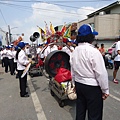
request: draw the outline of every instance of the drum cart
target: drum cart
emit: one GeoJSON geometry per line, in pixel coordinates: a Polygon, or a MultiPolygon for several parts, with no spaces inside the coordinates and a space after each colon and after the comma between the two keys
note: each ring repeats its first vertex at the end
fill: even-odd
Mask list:
{"type": "Polygon", "coordinates": [[[53,79],[52,78],[49,82],[49,86],[50,92],[52,96],[56,95],[59,100],[58,101],[60,107],[64,107],[65,103],[64,105],[64,100],[68,99],[68,97],[67,93],[66,93],[64,88],[63,88],[61,84],[60,84],[56,81],[53,79]]]}
{"type": "Polygon", "coordinates": [[[66,92],[65,91],[65,90],[60,83],[59,83],[55,80],[54,79],[55,75],[58,73],[55,71],[61,67],[63,67],[70,70],[70,66],[69,61],[70,58],[68,54],[62,51],[57,50],[55,51],[54,51],[47,55],[49,56],[46,57],[45,64],[45,69],[48,74],[54,78],[51,79],[50,79],[49,83],[49,87],[51,95],[54,96],[56,95],[59,100],[58,101],[60,107],[64,107],[65,103],[64,105],[64,100],[68,99],[68,96],[66,92]]]}
{"type": "Polygon", "coordinates": [[[29,71],[29,75],[32,77],[36,75],[42,76],[41,68],[42,70],[44,63],[43,65],[43,61],[39,58],[38,57],[36,61],[33,61],[33,62],[30,67],[29,71]]]}

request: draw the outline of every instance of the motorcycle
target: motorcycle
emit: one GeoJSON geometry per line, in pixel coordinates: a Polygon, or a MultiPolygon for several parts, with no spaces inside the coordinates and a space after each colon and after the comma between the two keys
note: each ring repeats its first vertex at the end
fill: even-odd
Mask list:
{"type": "Polygon", "coordinates": [[[112,55],[110,53],[106,53],[105,56],[105,64],[106,68],[111,69],[113,69],[114,64],[112,59],[112,55]]]}

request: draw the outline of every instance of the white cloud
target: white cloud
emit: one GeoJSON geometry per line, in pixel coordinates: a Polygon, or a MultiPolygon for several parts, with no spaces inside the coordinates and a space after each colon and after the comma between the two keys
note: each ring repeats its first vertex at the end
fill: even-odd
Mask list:
{"type": "MultiPolygon", "coordinates": [[[[71,10],[63,9],[63,8],[53,4],[43,3],[36,3],[32,4],[32,6],[33,11],[32,14],[29,18],[25,18],[25,20],[23,17],[24,24],[23,22],[22,24],[24,25],[24,29],[20,29],[22,30],[21,31],[23,30],[24,34],[25,32],[24,40],[28,42],[29,42],[30,35],[36,31],[38,31],[37,26],[38,25],[42,28],[44,29],[45,25],[44,21],[46,21],[48,24],[48,28],[51,21],[53,25],[53,26],[60,25],[64,24],[64,22],[68,23],[73,22],[78,22],[78,20],[82,20],[86,18],[86,14],[87,15],[90,13],[95,11],[95,9],[91,7],[83,7],[79,9],[75,10],[71,10]]],[[[16,24],[21,25],[21,23],[22,22],[16,21],[13,22],[16,24]]]]}
{"type": "Polygon", "coordinates": [[[14,26],[21,26],[22,25],[21,21],[16,20],[14,21],[13,22],[14,26]]]}
{"type": "Polygon", "coordinates": [[[81,20],[86,19],[88,14],[92,13],[93,12],[97,10],[92,7],[81,7],[81,8],[77,10],[77,13],[81,14],[81,17],[78,19],[81,20]]]}

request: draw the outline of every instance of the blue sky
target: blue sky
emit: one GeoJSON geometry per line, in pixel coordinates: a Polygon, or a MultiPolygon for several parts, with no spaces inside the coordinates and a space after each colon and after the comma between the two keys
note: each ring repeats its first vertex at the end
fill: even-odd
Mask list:
{"type": "MultiPolygon", "coordinates": [[[[8,31],[8,25],[10,25],[12,34],[21,34],[23,33],[25,34],[24,39],[25,42],[29,42],[30,41],[29,38],[35,31],[38,31],[37,25],[44,29],[45,25],[45,22],[43,21],[46,21],[49,27],[50,22],[52,22],[53,26],[62,25],[66,22],[67,23],[77,22],[86,18],[86,14],[87,15],[95,11],[116,1],[117,0],[44,0],[44,2],[43,2],[40,0],[0,0],[0,28],[5,31],[8,31]]],[[[13,38],[16,39],[19,37],[16,35],[14,35],[13,38]]]]}

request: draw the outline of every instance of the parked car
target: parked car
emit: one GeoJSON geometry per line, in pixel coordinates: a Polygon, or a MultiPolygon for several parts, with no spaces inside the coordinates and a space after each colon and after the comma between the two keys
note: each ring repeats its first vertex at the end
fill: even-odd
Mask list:
{"type": "Polygon", "coordinates": [[[112,54],[116,46],[116,42],[117,43],[116,41],[112,46],[108,48],[108,53],[112,54]]]}

